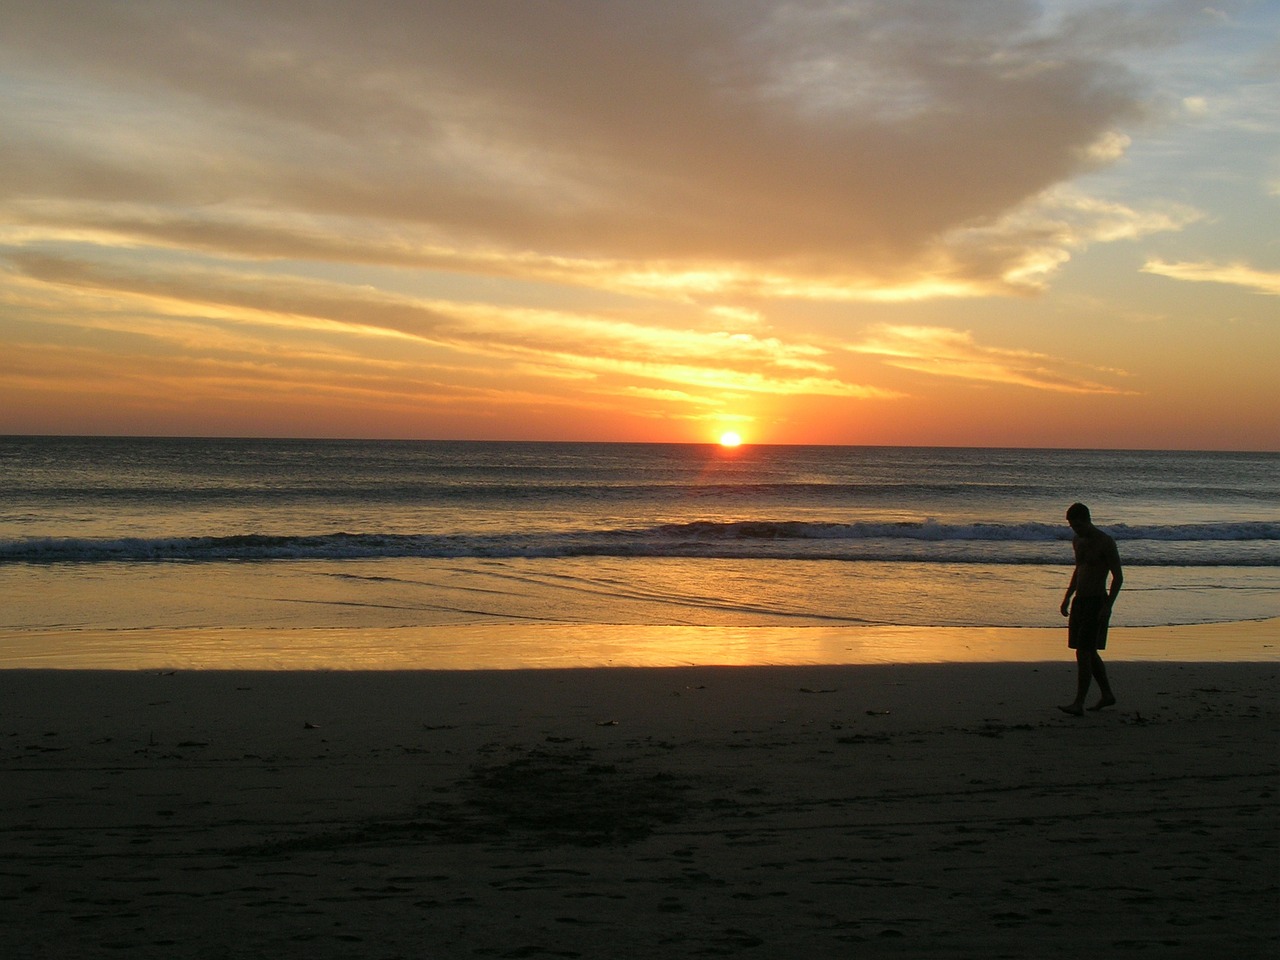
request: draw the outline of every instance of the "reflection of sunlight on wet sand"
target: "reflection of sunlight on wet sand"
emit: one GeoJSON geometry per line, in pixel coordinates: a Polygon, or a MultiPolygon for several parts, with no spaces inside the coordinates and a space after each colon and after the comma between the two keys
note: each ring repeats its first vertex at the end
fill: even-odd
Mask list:
{"type": "MultiPolygon", "coordinates": [[[[128,630],[36,630],[0,632],[0,668],[119,669],[207,669],[444,670],[711,665],[771,665],[1061,661],[1070,659],[1062,629],[1030,628],[861,626],[815,627],[742,627],[522,624],[472,626],[328,629],[200,628],[128,630]]],[[[1204,625],[1113,629],[1105,659],[1117,661],[1280,661],[1280,619],[1204,625]]]]}

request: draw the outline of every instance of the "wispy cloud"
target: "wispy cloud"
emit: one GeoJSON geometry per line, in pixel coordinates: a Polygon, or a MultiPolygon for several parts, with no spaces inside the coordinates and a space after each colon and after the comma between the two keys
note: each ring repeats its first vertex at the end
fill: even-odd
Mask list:
{"type": "Polygon", "coordinates": [[[420,348],[416,362],[424,369],[466,368],[469,361],[516,369],[532,379],[617,377],[621,387],[599,386],[599,391],[634,393],[633,383],[664,384],[648,396],[675,398],[683,392],[863,397],[892,395],[887,391],[841,380],[822,347],[739,331],[670,327],[595,314],[419,299],[324,281],[185,267],[151,268],[144,275],[123,267],[47,255],[19,253],[12,256],[29,302],[42,287],[51,313],[62,305],[57,322],[129,333],[207,351],[234,341],[243,352],[256,348],[264,355],[287,355],[295,361],[359,354],[381,369],[400,348],[369,341],[395,341],[420,348]],[[102,297],[110,309],[90,310],[84,297],[102,297]],[[229,337],[227,325],[252,331],[229,337]]]}
{"type": "Polygon", "coordinates": [[[1244,287],[1263,294],[1280,295],[1280,271],[1261,270],[1242,263],[1221,264],[1212,262],[1169,262],[1152,259],[1143,264],[1143,271],[1173,279],[1194,282],[1226,284],[1244,287]]]}
{"type": "MultiPolygon", "coordinates": [[[[970,332],[934,326],[884,326],[874,330],[865,340],[847,346],[852,351],[879,357],[893,367],[938,376],[1025,387],[1047,391],[1084,394],[1119,394],[1132,392],[1068,373],[1073,364],[1035,352],[985,346],[977,343],[970,332]]],[[[1105,372],[1120,376],[1122,372],[1112,369],[1105,372]]]]}

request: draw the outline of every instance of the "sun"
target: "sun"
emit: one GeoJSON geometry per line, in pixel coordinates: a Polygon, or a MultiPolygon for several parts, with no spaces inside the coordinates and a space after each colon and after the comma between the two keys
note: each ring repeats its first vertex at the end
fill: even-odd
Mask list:
{"type": "Polygon", "coordinates": [[[731,431],[722,434],[719,439],[719,444],[723,447],[738,447],[742,442],[742,438],[738,433],[731,431]]]}

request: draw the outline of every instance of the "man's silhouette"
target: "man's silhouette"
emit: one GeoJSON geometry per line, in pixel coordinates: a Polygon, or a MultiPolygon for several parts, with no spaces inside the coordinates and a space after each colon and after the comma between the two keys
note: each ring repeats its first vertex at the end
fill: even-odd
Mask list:
{"type": "Polygon", "coordinates": [[[1105,647],[1111,610],[1123,582],[1122,566],[1114,539],[1093,525],[1089,510],[1084,504],[1076,503],[1067,510],[1067,520],[1075,534],[1072,545],[1075,559],[1075,567],[1061,606],[1061,613],[1068,618],[1068,646],[1076,651],[1078,671],[1076,699],[1070,704],[1061,706],[1060,710],[1076,716],[1083,715],[1085,699],[1092,679],[1097,679],[1101,697],[1089,710],[1097,710],[1116,704],[1099,651],[1105,647]],[[1111,576],[1109,590],[1107,583],[1108,572],[1111,576]]]}

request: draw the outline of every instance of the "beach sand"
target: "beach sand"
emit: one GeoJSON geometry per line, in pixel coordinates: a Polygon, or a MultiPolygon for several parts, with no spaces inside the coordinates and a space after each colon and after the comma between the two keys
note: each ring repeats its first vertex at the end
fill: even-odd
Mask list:
{"type": "Polygon", "coordinates": [[[1074,719],[1054,708],[1072,696],[1075,669],[1063,662],[462,672],[0,671],[0,925],[6,958],[655,957],[1274,957],[1280,949],[1280,829],[1276,816],[1280,719],[1275,686],[1280,664],[1111,663],[1118,706],[1074,719]]]}

